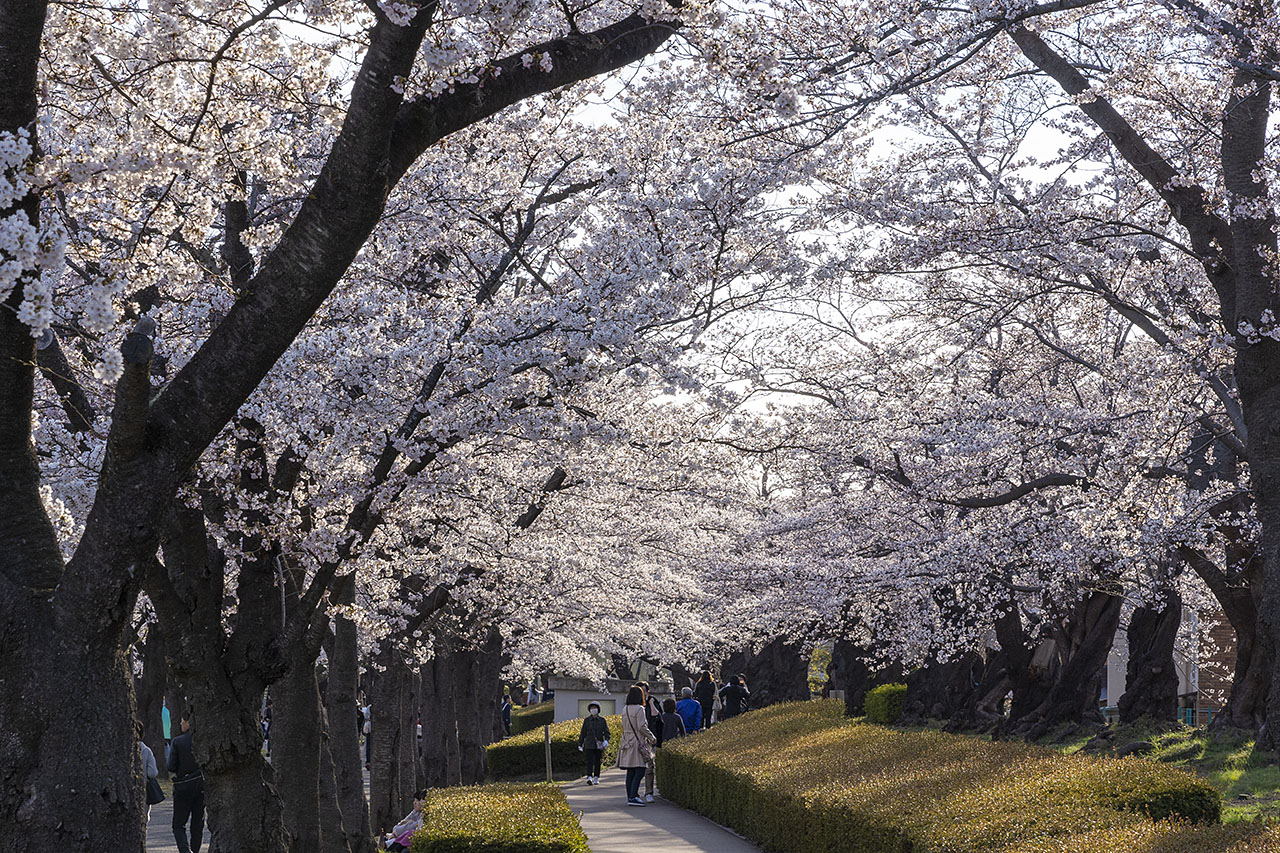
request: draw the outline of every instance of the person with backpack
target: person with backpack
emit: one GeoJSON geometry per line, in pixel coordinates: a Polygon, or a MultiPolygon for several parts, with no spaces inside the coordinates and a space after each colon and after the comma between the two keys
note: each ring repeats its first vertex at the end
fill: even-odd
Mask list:
{"type": "Polygon", "coordinates": [[[588,706],[588,716],[584,718],[578,742],[578,749],[584,753],[587,761],[587,785],[596,785],[600,783],[601,762],[603,754],[608,746],[610,734],[607,723],[600,714],[601,709],[599,704],[593,701],[588,706]]]}
{"type": "Polygon", "coordinates": [[[714,722],[713,715],[714,706],[718,697],[717,685],[708,670],[703,670],[697,683],[693,690],[693,696],[701,706],[702,714],[702,724],[704,728],[710,728],[714,722]]]}

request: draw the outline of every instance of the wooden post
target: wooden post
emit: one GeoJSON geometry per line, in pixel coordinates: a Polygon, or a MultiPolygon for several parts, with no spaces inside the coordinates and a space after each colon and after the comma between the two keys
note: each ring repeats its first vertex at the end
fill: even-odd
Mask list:
{"type": "Polygon", "coordinates": [[[544,725],[544,739],[545,753],[546,775],[546,782],[553,782],[551,740],[550,729],[550,725],[544,725]]]}

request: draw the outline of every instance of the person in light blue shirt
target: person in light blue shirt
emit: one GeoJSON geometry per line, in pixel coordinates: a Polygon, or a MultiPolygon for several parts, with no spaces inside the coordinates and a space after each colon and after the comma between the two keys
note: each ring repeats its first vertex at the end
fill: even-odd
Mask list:
{"type": "Polygon", "coordinates": [[[167,745],[171,739],[171,728],[170,713],[167,705],[162,705],[162,725],[163,739],[167,745]]]}

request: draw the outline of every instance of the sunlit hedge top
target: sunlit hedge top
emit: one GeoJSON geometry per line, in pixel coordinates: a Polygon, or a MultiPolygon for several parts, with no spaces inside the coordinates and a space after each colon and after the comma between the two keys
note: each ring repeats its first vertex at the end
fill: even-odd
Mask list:
{"type": "MultiPolygon", "coordinates": [[[[811,702],[768,707],[669,746],[659,756],[659,784],[665,795],[732,826],[772,848],[793,851],[878,851],[888,844],[906,842],[912,851],[1078,851],[1230,849],[1226,840],[1249,836],[1245,830],[1153,824],[1152,817],[1216,824],[1220,813],[1220,795],[1207,783],[1184,771],[1136,757],[1122,760],[1065,755],[1021,742],[991,742],[933,732],[903,731],[846,721],[839,702],[811,702]],[[1214,847],[1179,846],[1186,839],[1214,847]]],[[[1245,846],[1240,851],[1271,849],[1245,846]]]]}
{"type": "Polygon", "coordinates": [[[586,836],[558,787],[548,784],[526,785],[507,785],[503,784],[431,790],[426,806],[424,827],[413,839],[410,853],[575,853],[590,853],[586,836]]]}

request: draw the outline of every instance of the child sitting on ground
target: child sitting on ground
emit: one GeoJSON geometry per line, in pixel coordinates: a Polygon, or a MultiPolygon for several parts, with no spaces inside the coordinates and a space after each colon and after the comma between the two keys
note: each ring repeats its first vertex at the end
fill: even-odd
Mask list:
{"type": "Polygon", "coordinates": [[[422,826],[424,822],[424,811],[427,793],[425,789],[415,793],[411,812],[395,825],[390,834],[378,837],[378,849],[396,853],[409,850],[412,837],[422,826]]]}

